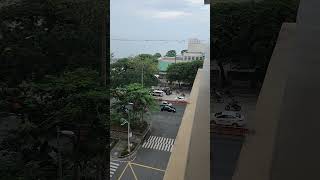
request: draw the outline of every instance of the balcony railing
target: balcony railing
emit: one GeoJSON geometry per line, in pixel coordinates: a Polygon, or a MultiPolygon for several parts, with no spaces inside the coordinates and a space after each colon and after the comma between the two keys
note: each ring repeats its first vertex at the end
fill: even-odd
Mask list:
{"type": "Polygon", "coordinates": [[[199,69],[196,76],[188,103],[183,116],[182,120],[171,155],[169,161],[165,174],[164,180],[194,180],[198,179],[205,180],[210,179],[210,127],[209,125],[210,117],[210,56],[209,55],[204,62],[203,69],[199,69]]]}

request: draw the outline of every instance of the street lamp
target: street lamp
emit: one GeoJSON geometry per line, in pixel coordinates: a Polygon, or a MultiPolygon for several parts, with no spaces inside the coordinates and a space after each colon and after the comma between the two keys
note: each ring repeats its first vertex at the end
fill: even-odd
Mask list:
{"type": "Polygon", "coordinates": [[[74,138],[76,138],[75,133],[72,131],[64,130],[60,130],[60,128],[61,127],[57,126],[57,139],[58,153],[58,157],[59,167],[58,174],[59,180],[62,180],[63,179],[62,166],[61,148],[60,145],[60,135],[64,135],[71,136],[74,138]]]}
{"type": "Polygon", "coordinates": [[[144,64],[142,64],[142,69],[141,80],[142,88],[144,85],[144,64]]]}
{"type": "Polygon", "coordinates": [[[130,133],[130,110],[134,109],[133,108],[133,103],[127,103],[129,104],[125,106],[126,112],[127,114],[128,112],[128,121],[123,118],[120,120],[124,122],[120,125],[123,126],[124,124],[128,124],[128,150],[129,154],[131,152],[130,147],[131,146],[130,142],[130,138],[132,135],[132,133],[130,133]]]}

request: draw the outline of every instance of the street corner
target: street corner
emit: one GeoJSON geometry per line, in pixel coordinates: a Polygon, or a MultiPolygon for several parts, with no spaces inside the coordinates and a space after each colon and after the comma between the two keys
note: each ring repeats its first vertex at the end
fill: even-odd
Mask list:
{"type": "Polygon", "coordinates": [[[136,158],[135,158],[130,162],[134,163],[141,164],[159,169],[166,169],[171,153],[167,151],[157,151],[159,150],[141,148],[137,154],[136,158]]]}
{"type": "Polygon", "coordinates": [[[142,180],[151,180],[149,179],[156,180],[162,180],[164,176],[165,172],[165,170],[163,169],[155,168],[151,166],[148,166],[143,164],[135,163],[131,163],[132,170],[133,170],[137,178],[137,179],[142,180]]]}
{"type": "Polygon", "coordinates": [[[149,166],[143,164],[131,162],[127,162],[125,166],[121,172],[119,170],[117,178],[113,178],[111,179],[124,180],[151,180],[149,179],[156,180],[162,180],[164,175],[165,171],[164,169],[160,169],[149,166]]]}
{"type": "Polygon", "coordinates": [[[121,173],[125,168],[128,163],[128,161],[127,161],[111,160],[110,163],[110,172],[109,170],[110,176],[110,180],[115,180],[119,178],[121,174],[121,173]]]}

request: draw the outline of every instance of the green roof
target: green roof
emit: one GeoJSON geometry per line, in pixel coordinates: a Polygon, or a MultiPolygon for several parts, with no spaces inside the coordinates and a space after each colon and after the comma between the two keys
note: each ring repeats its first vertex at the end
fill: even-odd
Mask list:
{"type": "Polygon", "coordinates": [[[173,63],[168,62],[160,61],[159,61],[158,66],[159,71],[167,71],[168,66],[173,63]]]}

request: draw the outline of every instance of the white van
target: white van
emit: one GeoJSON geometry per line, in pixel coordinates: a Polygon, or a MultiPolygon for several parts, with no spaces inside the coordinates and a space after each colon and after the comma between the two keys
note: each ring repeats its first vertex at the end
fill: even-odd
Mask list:
{"type": "Polygon", "coordinates": [[[162,97],[165,93],[164,91],[158,90],[154,90],[152,93],[153,96],[158,96],[162,97]]]}

